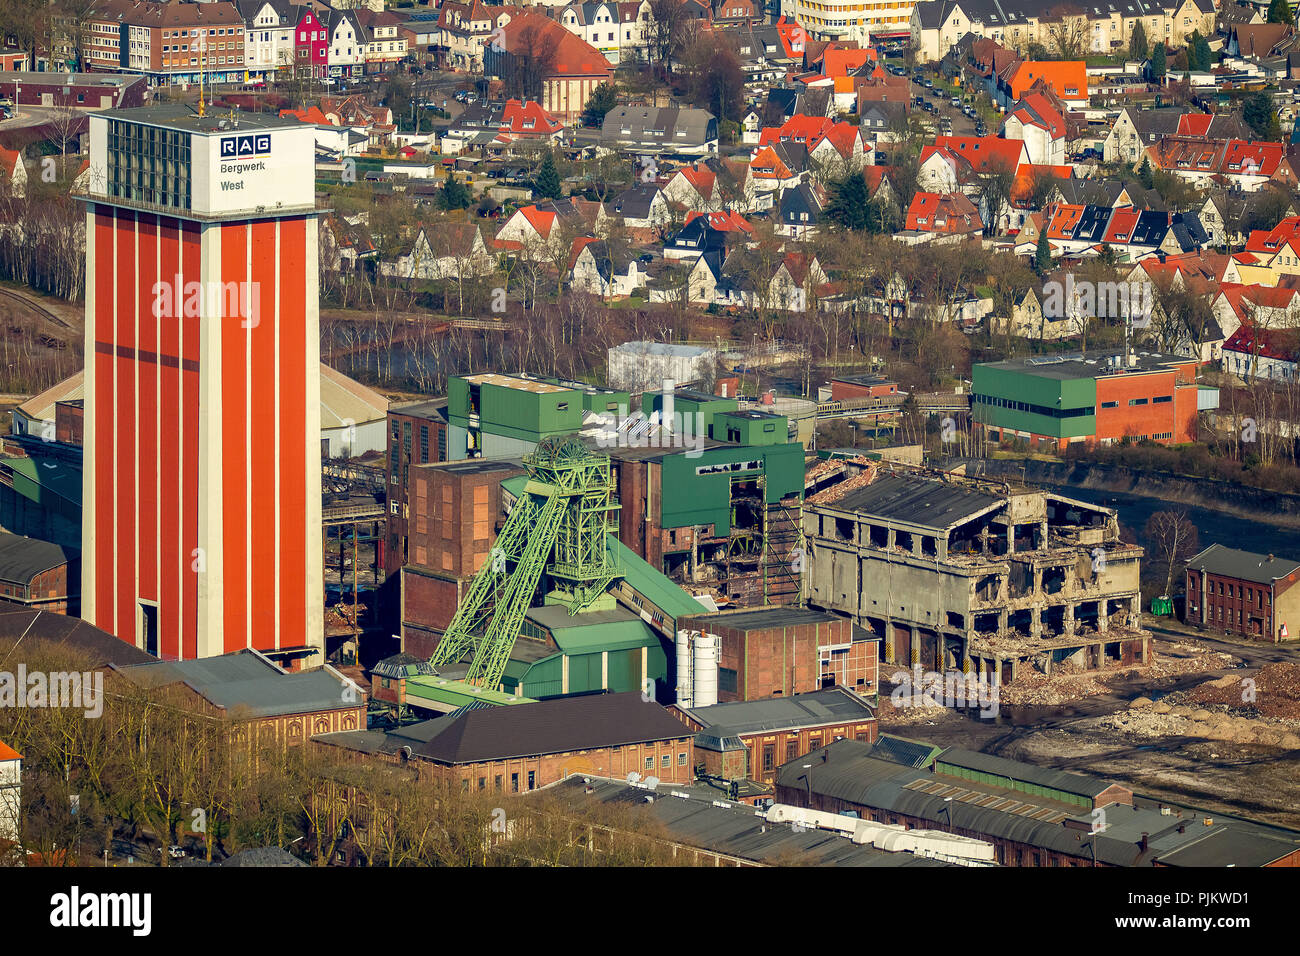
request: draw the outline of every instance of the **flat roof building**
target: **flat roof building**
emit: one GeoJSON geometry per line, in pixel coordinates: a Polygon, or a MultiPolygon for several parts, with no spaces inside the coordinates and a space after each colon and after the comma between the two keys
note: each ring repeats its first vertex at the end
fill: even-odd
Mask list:
{"type": "Polygon", "coordinates": [[[1035,357],[974,365],[972,372],[972,420],[994,441],[1024,440],[1035,446],[1061,451],[1075,443],[1108,445],[1116,441],[1149,439],[1165,445],[1195,441],[1198,411],[1217,407],[1217,390],[1196,385],[1197,360],[1181,356],[1144,353],[1128,356],[1093,351],[1071,355],[1035,357]]]}

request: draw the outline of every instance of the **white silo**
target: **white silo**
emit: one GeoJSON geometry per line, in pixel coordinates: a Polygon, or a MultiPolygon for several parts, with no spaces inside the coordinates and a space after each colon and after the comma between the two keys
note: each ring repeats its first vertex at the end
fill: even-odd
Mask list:
{"type": "Polygon", "coordinates": [[[686,630],[677,630],[676,635],[676,692],[678,705],[688,708],[693,706],[692,682],[692,667],[693,635],[699,633],[686,630]]]}
{"type": "Polygon", "coordinates": [[[706,707],[717,704],[718,684],[719,640],[716,635],[700,633],[695,637],[693,687],[694,707],[706,707]]]}

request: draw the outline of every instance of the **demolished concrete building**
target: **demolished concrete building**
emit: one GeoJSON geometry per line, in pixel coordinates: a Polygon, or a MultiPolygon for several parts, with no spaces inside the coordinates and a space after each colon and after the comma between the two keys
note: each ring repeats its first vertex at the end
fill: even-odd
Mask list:
{"type": "Polygon", "coordinates": [[[843,613],[881,639],[886,663],[976,674],[1010,683],[1028,661],[1048,672],[1068,661],[1079,670],[1150,662],[1150,634],[1140,628],[1139,574],[1143,548],[1120,541],[1116,511],[1056,494],[974,479],[895,472],[876,475],[868,472],[810,496],[805,503],[804,530],[808,548],[807,601],[814,606],[843,613]]]}

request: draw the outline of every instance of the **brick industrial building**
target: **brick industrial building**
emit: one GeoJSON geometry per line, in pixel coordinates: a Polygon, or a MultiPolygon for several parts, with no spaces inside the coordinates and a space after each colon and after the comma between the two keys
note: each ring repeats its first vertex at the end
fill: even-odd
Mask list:
{"type": "Polygon", "coordinates": [[[760,700],[768,697],[806,694],[828,687],[841,687],[863,696],[876,696],[879,638],[852,623],[848,618],[796,607],[771,607],[730,611],[682,618],[678,623],[679,629],[716,635],[719,643],[717,698],[719,702],[760,700]]]}
{"type": "Polygon", "coordinates": [[[1140,629],[1139,571],[1143,548],[1120,542],[1116,511],[1050,493],[967,479],[936,478],[913,474],[886,474],[857,487],[848,482],[811,496],[806,503],[804,531],[809,543],[808,601],[815,606],[843,613],[884,642],[885,662],[985,674],[1010,682],[1028,658],[1043,657],[1047,669],[1067,659],[1088,670],[1110,663],[1147,663],[1150,635],[1140,629]]]}
{"type": "Polygon", "coordinates": [[[386,494],[387,506],[387,546],[385,550],[385,568],[389,574],[395,574],[409,560],[408,547],[411,496],[410,469],[415,465],[448,461],[447,402],[444,398],[390,406],[387,418],[386,494]]]}
{"type": "Polygon", "coordinates": [[[838,687],[795,696],[717,704],[712,706],[692,708],[677,706],[671,708],[695,733],[695,753],[706,775],[731,780],[750,779],[766,784],[773,784],[780,766],[842,738],[871,743],[877,738],[878,728],[875,714],[863,699],[838,687]]]}
{"type": "Polygon", "coordinates": [[[694,779],[694,743],[689,729],[656,703],[644,701],[639,693],[600,694],[496,707],[465,708],[445,716],[385,733],[370,731],[325,735],[315,742],[351,751],[358,759],[408,763],[424,776],[460,785],[461,790],[519,794],[545,787],[577,774],[625,778],[631,773],[657,778],[663,784],[688,784],[694,779]]]}
{"type": "Polygon", "coordinates": [[[63,614],[76,613],[79,609],[80,585],[80,560],[75,552],[53,543],[0,531],[0,603],[63,614]]]}
{"type": "Polygon", "coordinates": [[[1217,408],[1218,390],[1196,385],[1197,360],[1179,356],[1152,354],[1126,356],[1096,352],[1069,356],[1037,357],[974,365],[972,372],[972,421],[994,441],[1026,440],[1033,446],[1062,451],[1074,443],[1107,445],[1117,441],[1147,439],[1163,444],[1195,442],[1198,411],[1217,408]]]}
{"type": "Polygon", "coordinates": [[[487,559],[504,517],[501,482],[524,471],[519,465],[500,461],[475,460],[414,465],[405,484],[410,492],[401,514],[390,514],[390,521],[405,520],[408,532],[403,539],[409,562],[401,569],[401,630],[406,651],[427,658],[436,646],[438,635],[448,626],[471,579],[487,559]]]}
{"type": "Polygon", "coordinates": [[[1197,626],[1243,635],[1252,639],[1275,643],[1294,638],[1291,627],[1300,626],[1300,588],[1294,587],[1300,578],[1300,563],[1292,559],[1233,549],[1215,543],[1191,559],[1186,566],[1186,621],[1197,626]]]}

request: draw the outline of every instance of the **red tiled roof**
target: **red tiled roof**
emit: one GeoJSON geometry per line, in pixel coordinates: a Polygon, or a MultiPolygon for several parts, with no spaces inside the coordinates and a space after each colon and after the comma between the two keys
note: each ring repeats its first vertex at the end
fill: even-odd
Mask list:
{"type": "Polygon", "coordinates": [[[716,182],[716,175],[706,164],[700,163],[694,166],[681,166],[678,171],[703,199],[712,196],[716,182]]]}
{"type": "Polygon", "coordinates": [[[1017,170],[1022,163],[1025,151],[1024,141],[991,136],[977,137],[938,136],[934,145],[946,148],[966,159],[975,170],[982,172],[997,164],[1003,165],[1010,170],[1017,170]]]}
{"type": "Polygon", "coordinates": [[[1041,80],[1059,96],[1068,99],[1086,98],[1089,93],[1085,61],[1022,61],[1011,70],[1009,80],[1011,95],[1014,99],[1022,99],[1035,83],[1041,80]]]}
{"type": "Polygon", "coordinates": [[[610,63],[601,53],[555,21],[532,10],[511,11],[511,20],[502,27],[506,49],[523,51],[534,47],[547,50],[545,61],[547,77],[610,76],[610,63]]]}
{"type": "Polygon", "coordinates": [[[702,213],[702,212],[693,211],[688,213],[684,221],[685,225],[702,216],[707,217],[707,225],[714,230],[724,231],[752,233],[754,227],[750,224],[740,215],[734,211],[702,213]]]}
{"type": "Polygon", "coordinates": [[[984,227],[978,212],[972,201],[960,193],[944,194],[917,191],[906,213],[905,230],[944,233],[964,233],[978,231],[984,227]]]}
{"type": "Polygon", "coordinates": [[[1141,215],[1141,211],[1128,207],[1124,207],[1113,211],[1107,229],[1103,237],[1103,244],[1123,244],[1131,241],[1134,229],[1141,215]]]}
{"type": "Polygon", "coordinates": [[[1283,361],[1295,362],[1300,351],[1300,330],[1292,328],[1269,329],[1256,327],[1249,323],[1244,323],[1223,343],[1222,350],[1252,355],[1283,361]]]}

